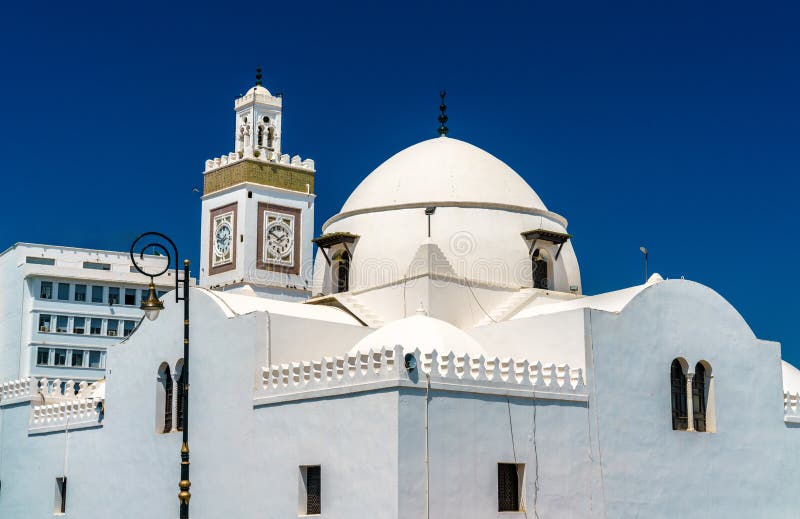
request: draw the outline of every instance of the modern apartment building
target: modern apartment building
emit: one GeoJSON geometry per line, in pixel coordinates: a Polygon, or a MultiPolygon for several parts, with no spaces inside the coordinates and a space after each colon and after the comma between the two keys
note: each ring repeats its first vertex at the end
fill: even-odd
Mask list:
{"type": "MultiPolygon", "coordinates": [[[[59,246],[17,243],[0,254],[0,379],[7,380],[30,376],[79,381],[100,379],[104,377],[106,349],[130,334],[144,315],[138,306],[147,295],[149,279],[133,267],[128,253],[59,246]]],[[[169,271],[157,281],[161,281],[157,288],[160,295],[174,288],[174,271],[169,271]]],[[[166,257],[146,256],[141,263],[155,271],[164,265],[166,257]]]]}

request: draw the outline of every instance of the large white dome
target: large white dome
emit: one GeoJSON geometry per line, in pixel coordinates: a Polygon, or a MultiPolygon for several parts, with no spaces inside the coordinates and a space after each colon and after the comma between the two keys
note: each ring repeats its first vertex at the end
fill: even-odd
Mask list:
{"type": "Polygon", "coordinates": [[[361,182],[342,207],[341,213],[425,202],[433,204],[440,202],[458,203],[462,202],[521,207],[546,210],[545,205],[529,185],[513,170],[501,160],[473,145],[453,138],[440,137],[424,141],[403,150],[388,159],[361,182]]]}
{"type": "Polygon", "coordinates": [[[445,355],[452,351],[458,355],[469,354],[473,359],[483,355],[487,355],[482,346],[474,339],[463,331],[444,321],[423,315],[416,315],[392,322],[373,332],[362,339],[350,350],[349,354],[366,353],[371,349],[377,351],[384,347],[391,348],[397,345],[401,345],[408,351],[418,348],[422,353],[429,354],[435,349],[440,355],[445,355]]]}

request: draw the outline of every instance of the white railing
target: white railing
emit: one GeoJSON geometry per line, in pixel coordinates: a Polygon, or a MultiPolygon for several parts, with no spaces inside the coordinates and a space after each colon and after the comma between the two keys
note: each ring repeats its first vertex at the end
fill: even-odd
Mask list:
{"type": "Polygon", "coordinates": [[[29,424],[29,432],[47,432],[61,430],[71,430],[102,425],[102,413],[104,398],[79,399],[65,400],[57,403],[42,405],[34,405],[31,409],[29,424]]]}
{"type": "Polygon", "coordinates": [[[468,355],[457,356],[452,353],[441,355],[435,351],[424,355],[418,350],[410,352],[417,364],[416,370],[407,370],[403,346],[396,347],[315,361],[275,365],[262,369],[262,390],[256,393],[256,403],[268,403],[360,391],[395,386],[416,386],[449,391],[498,394],[523,397],[581,401],[589,400],[582,369],[572,369],[567,365],[543,365],[539,362],[532,365],[528,360],[472,358],[468,355]]]}
{"type": "Polygon", "coordinates": [[[7,405],[20,402],[26,402],[37,396],[38,390],[38,386],[35,379],[31,377],[27,377],[22,379],[6,382],[0,385],[0,405],[7,405]]]}
{"type": "Polygon", "coordinates": [[[788,392],[784,392],[784,413],[786,422],[800,423],[800,393],[792,394],[788,392]]]}

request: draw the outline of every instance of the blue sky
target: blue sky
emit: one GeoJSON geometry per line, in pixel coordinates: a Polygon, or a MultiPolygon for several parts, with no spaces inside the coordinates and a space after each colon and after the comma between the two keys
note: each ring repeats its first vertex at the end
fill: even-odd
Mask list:
{"type": "Polygon", "coordinates": [[[800,283],[794,269],[800,259],[795,201],[800,170],[800,4],[716,2],[498,2],[471,3],[235,2],[221,3],[12,3],[4,6],[0,61],[2,195],[9,223],[0,227],[0,247],[23,241],[125,250],[137,232],[156,228],[171,235],[196,266],[199,255],[200,200],[191,187],[201,185],[204,160],[233,150],[233,99],[252,85],[255,65],[262,64],[267,88],[285,94],[283,151],[317,160],[317,228],[338,209],[358,182],[387,157],[411,144],[436,135],[439,89],[447,87],[451,135],[482,147],[508,163],[530,183],[549,207],[569,219],[587,294],[607,291],[642,282],[641,244],[651,250],[651,268],[667,277],[686,277],[714,287],[740,311],[759,337],[783,342],[784,357],[800,366],[800,327],[794,326],[800,283]]]}

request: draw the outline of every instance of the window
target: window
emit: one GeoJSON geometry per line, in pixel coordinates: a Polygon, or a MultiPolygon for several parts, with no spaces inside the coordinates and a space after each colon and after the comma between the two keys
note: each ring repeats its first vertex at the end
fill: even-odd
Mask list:
{"type": "Polygon", "coordinates": [[[123,323],[123,335],[124,337],[128,337],[132,332],[135,326],[135,321],[125,320],[123,323]]]}
{"type": "Polygon", "coordinates": [[[104,300],[103,293],[105,288],[101,286],[92,286],[92,297],[91,301],[94,303],[102,303],[104,300]]]}
{"type": "Polygon", "coordinates": [[[532,264],[533,288],[546,289],[550,288],[548,270],[549,266],[546,258],[540,249],[535,249],[532,254],[532,264]]]}
{"type": "Polygon", "coordinates": [[[63,301],[69,300],[70,285],[67,283],[58,283],[58,300],[65,300],[63,301]]]}
{"type": "Polygon", "coordinates": [[[85,334],[85,328],[86,318],[82,317],[73,317],[73,333],[78,334],[85,334]]]}
{"type": "Polygon", "coordinates": [[[334,259],[336,267],[336,293],[348,292],[349,288],[349,276],[350,262],[351,258],[349,253],[346,251],[341,251],[334,256],[334,259]]]}
{"type": "Polygon", "coordinates": [[[51,329],[51,316],[47,314],[40,314],[39,319],[39,332],[49,332],[51,329]]]}
{"type": "Polygon", "coordinates": [[[67,477],[58,477],[56,480],[55,497],[54,510],[54,514],[59,515],[66,513],[67,483],[67,477]]]}
{"type": "Polygon", "coordinates": [[[300,466],[300,499],[298,515],[316,515],[321,514],[321,466],[318,465],[314,466],[300,466]]]}
{"type": "Polygon", "coordinates": [[[268,128],[267,141],[267,148],[271,150],[273,149],[274,135],[274,130],[272,127],[268,128]]]}
{"type": "Polygon", "coordinates": [[[45,366],[49,365],[50,349],[48,348],[39,347],[37,350],[37,359],[36,364],[41,366],[45,366]]]}
{"type": "Polygon", "coordinates": [[[498,511],[503,512],[514,512],[523,510],[522,505],[521,493],[524,470],[524,464],[504,463],[498,463],[498,511]]]}
{"type": "Polygon", "coordinates": [[[687,396],[686,377],[680,360],[676,359],[672,361],[671,370],[671,392],[672,414],[672,426],[673,430],[687,430],[688,426],[687,415],[687,396]]]}
{"type": "Polygon", "coordinates": [[[40,286],[40,299],[52,299],[52,292],[53,286],[52,282],[48,281],[41,281],[40,286]]]}
{"type": "Polygon", "coordinates": [[[92,318],[90,322],[90,335],[100,335],[102,332],[102,320],[99,318],[92,318]]]}
{"type": "Polygon", "coordinates": [[[93,262],[83,262],[83,268],[87,269],[98,270],[103,270],[107,271],[111,270],[111,265],[107,263],[93,262]]]}
{"type": "Polygon", "coordinates": [[[146,301],[148,298],[149,294],[149,290],[147,289],[142,289],[141,292],[140,303],[146,301]]]}
{"type": "Polygon", "coordinates": [[[108,300],[109,305],[120,304],[120,289],[117,287],[109,287],[109,291],[108,300]]]}
{"type": "Polygon", "coordinates": [[[75,287],[74,300],[80,302],[86,301],[87,286],[82,284],[76,284],[75,287]]]}
{"type": "Polygon", "coordinates": [[[118,334],[118,329],[119,321],[117,320],[108,320],[107,323],[107,335],[110,336],[117,336],[118,334]]]}
{"type": "Polygon", "coordinates": [[[157,403],[157,415],[156,430],[160,433],[167,433],[171,432],[172,426],[173,390],[174,392],[173,381],[168,364],[165,361],[159,368],[158,374],[157,403]]]}
{"type": "Polygon", "coordinates": [[[136,290],[134,289],[125,289],[125,293],[124,304],[127,305],[131,306],[135,306],[136,302],[136,290]]]}
{"type": "Polygon", "coordinates": [[[181,359],[176,367],[176,372],[180,372],[177,381],[176,387],[177,391],[176,408],[176,429],[179,431],[183,431],[184,423],[184,419],[185,399],[186,395],[183,389],[184,379],[183,360],[181,359]]]}
{"type": "Polygon", "coordinates": [[[84,350],[72,350],[71,361],[71,366],[76,367],[83,367],[84,362],[85,354],[84,350]]]}
{"type": "Polygon", "coordinates": [[[706,432],[706,371],[705,366],[701,363],[696,363],[695,372],[692,381],[692,393],[694,429],[700,432],[706,432]]]}
{"type": "Polygon", "coordinates": [[[161,290],[157,290],[157,296],[160,300],[166,292],[167,291],[161,290]]]}
{"type": "Polygon", "coordinates": [[[69,318],[66,316],[56,316],[56,333],[68,333],[69,318]]]}
{"type": "Polygon", "coordinates": [[[67,353],[66,349],[56,348],[54,350],[53,361],[52,365],[57,366],[66,366],[66,361],[67,353]]]}
{"type": "Polygon", "coordinates": [[[257,132],[257,146],[261,147],[262,145],[263,147],[263,139],[264,127],[260,125],[259,126],[257,132]]]}
{"type": "Polygon", "coordinates": [[[99,351],[89,351],[89,366],[87,367],[94,368],[102,368],[102,362],[103,352],[99,351]]]}
{"type": "Polygon", "coordinates": [[[30,264],[49,265],[55,265],[55,260],[51,258],[41,257],[26,257],[26,263],[30,264]]]}

